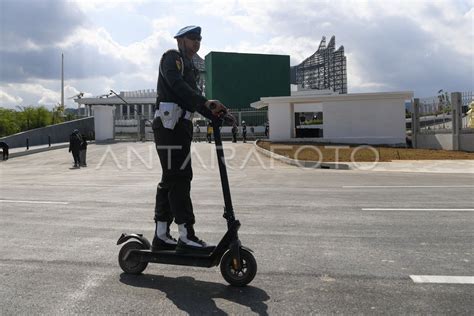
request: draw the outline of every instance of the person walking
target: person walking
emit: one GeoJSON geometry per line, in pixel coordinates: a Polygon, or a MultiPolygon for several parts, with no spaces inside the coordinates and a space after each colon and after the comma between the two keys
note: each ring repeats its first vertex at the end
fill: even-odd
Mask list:
{"type": "Polygon", "coordinates": [[[206,135],[208,143],[211,143],[212,141],[213,127],[211,122],[209,122],[207,128],[207,133],[206,135]]]}
{"type": "Polygon", "coordinates": [[[70,136],[69,147],[69,152],[73,154],[72,155],[74,160],[74,168],[80,168],[80,152],[82,140],[79,130],[75,129],[70,136]]]}
{"type": "Polygon", "coordinates": [[[232,131],[233,143],[236,143],[237,142],[237,138],[238,130],[237,124],[234,124],[232,128],[232,131]]]}
{"type": "Polygon", "coordinates": [[[80,147],[80,166],[83,167],[87,167],[86,159],[87,151],[87,146],[88,146],[86,137],[85,135],[81,135],[82,141],[80,147]]]}
{"type": "Polygon", "coordinates": [[[200,127],[197,122],[196,124],[195,131],[196,136],[193,137],[193,138],[195,142],[199,142],[201,141],[200,128],[200,127]]]}
{"type": "Polygon", "coordinates": [[[5,142],[1,141],[3,142],[0,142],[0,147],[2,150],[2,158],[4,161],[9,159],[9,145],[5,142]]]}
{"type": "Polygon", "coordinates": [[[246,123],[245,121],[242,121],[242,129],[243,143],[246,143],[247,132],[247,128],[246,123]]]}
{"type": "Polygon", "coordinates": [[[163,54],[159,64],[159,71],[157,87],[158,95],[155,108],[155,117],[153,123],[153,129],[156,146],[162,169],[162,177],[157,187],[155,207],[155,232],[152,244],[152,250],[175,250],[182,253],[208,253],[215,248],[197,237],[194,230],[195,218],[190,194],[191,182],[193,175],[190,156],[190,150],[193,134],[192,118],[195,111],[211,120],[227,113],[227,108],[220,102],[216,100],[207,100],[198,89],[196,76],[198,71],[191,60],[200,48],[201,38],[201,28],[197,26],[188,26],[181,29],[174,37],[177,41],[178,50],[169,50],[163,54]],[[178,225],[179,237],[178,242],[170,235],[170,224],[174,221],[178,225]]]}

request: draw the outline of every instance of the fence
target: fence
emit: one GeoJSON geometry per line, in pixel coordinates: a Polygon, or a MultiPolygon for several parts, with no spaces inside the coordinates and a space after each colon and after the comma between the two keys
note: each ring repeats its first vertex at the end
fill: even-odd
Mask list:
{"type": "Polygon", "coordinates": [[[464,93],[456,92],[451,94],[450,97],[446,94],[444,98],[438,98],[439,102],[434,107],[426,103],[426,99],[414,99],[412,118],[412,143],[414,148],[423,148],[438,149],[474,151],[474,126],[469,125],[469,116],[472,114],[467,114],[466,107],[472,100],[472,93],[464,93]],[[429,111],[422,111],[422,109],[431,109],[435,109],[435,112],[429,111]]]}
{"type": "Polygon", "coordinates": [[[462,109],[464,116],[463,114],[462,128],[465,129],[469,129],[473,130],[474,126],[469,126],[469,116],[474,116],[474,113],[467,114],[467,113],[470,109],[470,105],[474,100],[474,94],[473,90],[468,92],[462,92],[462,97],[461,95],[462,101],[462,109]]]}
{"type": "MultiPolygon", "coordinates": [[[[453,110],[452,97],[447,93],[442,93],[437,96],[417,99],[419,100],[419,122],[420,132],[425,132],[429,133],[433,131],[445,132],[450,133],[453,127],[452,120],[453,122],[453,110]]],[[[474,95],[472,91],[468,91],[460,93],[461,107],[460,113],[462,113],[462,117],[461,128],[465,129],[469,128],[468,123],[467,112],[469,108],[469,105],[473,100],[474,95]]]]}
{"type": "MultiPolygon", "coordinates": [[[[154,116],[150,114],[143,115],[134,114],[130,115],[115,116],[114,133],[116,140],[129,141],[148,141],[153,140],[153,133],[151,125],[154,116]]],[[[268,120],[268,112],[266,109],[262,110],[248,109],[230,109],[229,112],[236,118],[239,128],[239,135],[241,135],[242,129],[242,122],[245,121],[247,128],[247,135],[249,139],[262,138],[266,137],[265,134],[265,125],[268,120]]],[[[195,114],[193,121],[193,126],[200,126],[200,134],[204,135],[208,120],[199,114],[195,114]]],[[[231,126],[224,126],[221,131],[224,139],[231,138],[231,126]]],[[[199,138],[200,136],[194,135],[199,138]]]]}

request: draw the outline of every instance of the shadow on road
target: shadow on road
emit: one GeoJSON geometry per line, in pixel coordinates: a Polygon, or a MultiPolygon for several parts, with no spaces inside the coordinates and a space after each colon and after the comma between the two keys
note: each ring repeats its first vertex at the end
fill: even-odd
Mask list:
{"type": "Polygon", "coordinates": [[[221,299],[230,301],[248,307],[253,311],[261,315],[268,315],[267,311],[268,307],[264,302],[270,298],[266,292],[258,288],[250,286],[239,288],[226,285],[219,283],[200,281],[190,277],[182,277],[174,278],[156,275],[131,275],[123,273],[119,276],[121,282],[128,285],[138,287],[154,289],[164,292],[169,299],[181,310],[193,315],[206,313],[204,314],[216,313],[216,315],[227,315],[227,313],[219,309],[216,305],[214,299],[221,299]]]}

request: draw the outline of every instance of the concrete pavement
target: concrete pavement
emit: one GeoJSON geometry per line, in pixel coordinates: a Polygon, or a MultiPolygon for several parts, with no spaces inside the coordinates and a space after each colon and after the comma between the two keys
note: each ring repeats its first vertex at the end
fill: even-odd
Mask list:
{"type": "MultiPolygon", "coordinates": [[[[118,143],[110,145],[89,145],[87,168],[71,169],[72,159],[66,148],[16,158],[0,163],[0,243],[0,313],[4,315],[29,314],[153,314],[174,315],[197,314],[258,314],[262,315],[315,314],[473,314],[473,284],[415,283],[409,276],[423,275],[468,277],[474,275],[472,241],[474,184],[470,173],[454,173],[303,169],[278,162],[252,151],[253,145],[226,143],[231,190],[236,214],[243,224],[239,234],[243,243],[254,250],[259,269],[256,277],[249,287],[238,289],[226,285],[217,268],[205,269],[150,264],[141,276],[124,275],[118,266],[116,241],[122,232],[136,232],[152,238],[154,195],[161,171],[152,143],[118,143]]],[[[194,176],[192,192],[199,236],[207,241],[218,242],[225,230],[225,222],[222,218],[222,198],[213,144],[199,143],[194,145],[194,176]]],[[[172,234],[178,235],[173,225],[172,234]]]]}
{"type": "MultiPolygon", "coordinates": [[[[322,163],[321,166],[326,169],[356,170],[367,171],[402,172],[408,172],[447,173],[455,173],[466,174],[464,173],[474,174],[474,160],[400,160],[398,161],[370,163],[365,162],[349,163],[322,163]]],[[[15,148],[10,150],[10,158],[12,158],[39,153],[45,151],[68,148],[68,143],[58,143],[51,146],[46,145],[29,147],[31,149],[21,148],[15,148]]],[[[302,161],[298,161],[272,153],[254,145],[257,152],[268,157],[273,161],[277,160],[293,166],[308,167],[313,167],[315,164],[302,161]]],[[[148,142],[143,145],[152,146],[153,143],[148,142]]],[[[252,150],[248,147],[247,151],[252,150]]],[[[253,152],[249,155],[254,156],[253,152]]],[[[135,144],[131,142],[130,144],[135,144]]]]}

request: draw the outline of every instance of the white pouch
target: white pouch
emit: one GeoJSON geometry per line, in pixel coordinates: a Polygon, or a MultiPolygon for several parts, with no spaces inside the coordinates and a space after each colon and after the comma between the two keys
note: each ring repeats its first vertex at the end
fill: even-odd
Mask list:
{"type": "Polygon", "coordinates": [[[160,102],[159,110],[157,111],[159,116],[160,116],[162,123],[165,128],[173,130],[175,126],[182,114],[182,110],[176,103],[166,102],[160,102]]]}

